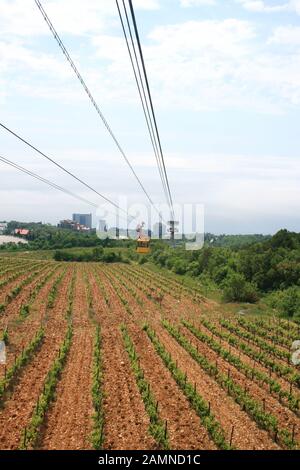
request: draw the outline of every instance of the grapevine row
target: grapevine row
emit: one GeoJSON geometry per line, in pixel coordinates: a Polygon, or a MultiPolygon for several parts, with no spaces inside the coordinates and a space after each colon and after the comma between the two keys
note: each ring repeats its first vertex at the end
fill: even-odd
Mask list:
{"type": "Polygon", "coordinates": [[[293,440],[292,435],[288,430],[279,428],[277,420],[275,416],[265,411],[262,405],[255,400],[251,395],[231,378],[229,374],[226,375],[219,371],[216,365],[212,363],[204,356],[197,351],[197,350],[184,335],[182,335],[178,329],[167,321],[163,321],[163,325],[169,333],[190,355],[200,366],[204,371],[214,378],[214,379],[239,405],[261,428],[266,430],[274,440],[289,449],[293,449],[297,446],[293,440]]]}
{"type": "Polygon", "coordinates": [[[281,385],[275,380],[268,375],[258,370],[254,366],[251,367],[243,362],[240,358],[221,346],[220,344],[211,337],[201,331],[188,321],[183,320],[182,323],[197,339],[206,344],[221,357],[226,361],[232,365],[239,371],[243,373],[246,377],[252,380],[256,380],[261,385],[266,383],[269,387],[269,391],[277,396],[281,404],[284,398],[288,401],[283,403],[293,412],[298,412],[299,408],[299,397],[282,389],[281,385]]]}
{"type": "Polygon", "coordinates": [[[137,385],[145,406],[146,411],[150,419],[149,432],[154,438],[161,449],[169,450],[169,441],[167,427],[160,417],[158,407],[158,403],[155,399],[150,387],[149,382],[145,379],[144,372],[140,365],[140,361],[131,338],[125,325],[121,325],[121,329],[124,343],[130,362],[132,371],[133,371],[137,385]]]}
{"type": "Polygon", "coordinates": [[[230,443],[226,441],[225,433],[223,429],[212,413],[209,405],[197,391],[195,386],[187,381],[187,375],[180,370],[170,354],[166,350],[162,343],[159,340],[155,332],[151,329],[149,325],[145,325],[144,328],[156,351],[163,361],[165,365],[171,373],[174,379],[189,401],[192,407],[200,418],[201,422],[207,430],[213,441],[219,449],[226,450],[232,449],[230,443]]]}

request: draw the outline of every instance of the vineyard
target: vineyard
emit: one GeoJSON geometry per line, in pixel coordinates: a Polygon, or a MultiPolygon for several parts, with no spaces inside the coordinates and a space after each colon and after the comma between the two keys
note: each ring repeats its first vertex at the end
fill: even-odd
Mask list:
{"type": "Polygon", "coordinates": [[[0,261],[0,339],[6,344],[6,364],[0,364],[0,449],[187,449],[228,450],[298,449],[300,445],[300,370],[290,362],[292,341],[300,338],[299,325],[279,318],[240,316],[222,312],[222,305],[207,299],[195,288],[187,287],[176,280],[153,272],[147,267],[133,264],[69,263],[2,257],[0,261]]]}

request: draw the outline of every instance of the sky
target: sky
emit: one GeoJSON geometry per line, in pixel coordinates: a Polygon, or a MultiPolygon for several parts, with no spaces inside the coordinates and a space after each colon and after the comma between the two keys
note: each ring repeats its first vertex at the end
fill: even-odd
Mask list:
{"type": "MultiPolygon", "coordinates": [[[[300,152],[299,144],[300,102],[300,0],[133,0],[143,48],[173,199],[176,204],[203,204],[205,212],[205,231],[216,233],[273,233],[282,228],[300,231],[300,152]]],[[[145,197],[55,41],[33,0],[0,0],[0,121],[73,172],[107,197],[117,202],[126,196],[131,204],[144,204],[145,197]]],[[[128,158],[155,203],[164,203],[164,197],[116,8],[115,0],[40,0],[56,28],[128,158]]],[[[0,162],[0,220],[42,221],[52,223],[71,217],[74,212],[95,213],[94,207],[59,192],[0,162]]],[[[0,128],[0,156],[9,159],[97,204],[102,200],[0,128]]]]}

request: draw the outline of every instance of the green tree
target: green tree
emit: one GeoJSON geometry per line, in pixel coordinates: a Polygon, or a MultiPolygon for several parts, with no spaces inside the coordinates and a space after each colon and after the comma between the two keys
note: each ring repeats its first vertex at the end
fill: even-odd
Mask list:
{"type": "Polygon", "coordinates": [[[223,297],[226,302],[248,302],[253,303],[258,300],[258,295],[257,290],[254,284],[248,282],[242,274],[233,272],[226,279],[223,284],[223,297]]]}

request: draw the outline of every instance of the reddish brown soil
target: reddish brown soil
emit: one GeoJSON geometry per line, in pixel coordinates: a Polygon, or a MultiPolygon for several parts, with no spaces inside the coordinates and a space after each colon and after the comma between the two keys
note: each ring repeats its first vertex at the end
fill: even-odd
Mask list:
{"type": "Polygon", "coordinates": [[[139,328],[132,324],[129,327],[129,331],[140,359],[140,364],[144,372],[146,380],[150,383],[151,389],[156,399],[159,403],[159,407],[160,417],[168,423],[168,429],[170,445],[172,449],[185,449],[189,450],[206,449],[216,449],[215,445],[208,436],[206,429],[201,424],[200,419],[190,407],[189,402],[181,392],[170,373],[154,350],[152,345],[146,334],[139,328]]]}
{"type": "MultiPolygon", "coordinates": [[[[241,350],[229,345],[227,341],[220,338],[215,335],[214,337],[219,343],[223,347],[231,350],[232,354],[236,355],[246,364],[252,368],[254,361],[248,356],[241,351],[241,350]]],[[[276,374],[272,372],[271,376],[279,382],[283,389],[289,392],[290,388],[290,384],[284,377],[280,377],[276,375],[276,374]]],[[[269,375],[269,369],[256,361],[255,364],[256,369],[268,375],[269,375]]],[[[211,336],[211,332],[201,324],[196,323],[197,327],[207,335],[211,336]]],[[[216,324],[215,325],[220,331],[220,325],[216,324]]],[[[243,342],[241,338],[238,338],[239,341],[243,342]]]]}
{"type": "MultiPolygon", "coordinates": [[[[277,342],[274,344],[272,339],[270,338],[268,334],[264,335],[263,332],[265,332],[263,329],[262,332],[258,330],[255,334],[255,336],[259,339],[272,346],[274,346],[275,345],[277,350],[285,352],[285,353],[290,351],[289,346],[277,342]]],[[[246,325],[239,324],[236,320],[234,323],[243,331],[248,332],[251,334],[253,334],[251,331],[247,330],[246,325]]],[[[290,342],[290,347],[292,344],[292,339],[290,342]]]]}
{"type": "Polygon", "coordinates": [[[265,400],[265,410],[270,412],[276,417],[281,428],[285,428],[291,432],[295,424],[296,433],[295,436],[297,440],[300,429],[300,419],[292,411],[280,404],[276,398],[271,395],[267,390],[250,379],[248,379],[240,372],[230,364],[223,359],[206,345],[196,339],[185,327],[181,331],[191,342],[194,346],[198,348],[199,353],[204,355],[207,359],[213,363],[218,363],[218,369],[225,374],[229,372],[232,379],[238,384],[244,388],[246,385],[249,395],[251,396],[257,401],[261,403],[265,400]]]}
{"type": "Polygon", "coordinates": [[[90,438],[92,431],[92,418],[93,410],[91,389],[92,389],[93,338],[95,329],[88,317],[88,310],[85,287],[82,277],[82,272],[77,272],[73,313],[73,338],[68,358],[56,390],[57,399],[53,404],[47,415],[47,420],[42,433],[41,442],[41,449],[47,449],[72,450],[87,449],[91,448],[90,438]]]}
{"type": "MultiPolygon", "coordinates": [[[[164,292],[161,309],[154,299],[149,299],[146,294],[159,292],[161,281],[153,276],[153,282],[143,278],[142,273],[136,269],[136,280],[131,273],[134,268],[123,265],[69,264],[67,273],[60,286],[58,298],[54,308],[46,311],[46,298],[58,271],[39,292],[30,315],[21,322],[17,321],[21,304],[29,298],[30,290],[52,267],[51,263],[45,263],[45,268],[29,286],[24,287],[18,297],[7,307],[6,318],[0,318],[0,331],[8,320],[11,331],[9,361],[13,350],[19,353],[22,346],[30,341],[44,318],[46,335],[41,347],[32,360],[23,370],[10,396],[6,396],[5,406],[0,411],[0,449],[18,449],[23,429],[28,424],[47,373],[52,364],[65,335],[67,324],[65,318],[68,288],[75,265],[78,270],[76,282],[73,317],[74,334],[67,360],[56,389],[56,400],[49,409],[40,436],[40,449],[90,449],[93,424],[92,387],[93,345],[95,330],[93,319],[100,323],[102,338],[104,408],[104,448],[113,450],[132,449],[156,449],[157,445],[149,432],[149,420],[133,374],[120,331],[120,325],[125,322],[140,358],[140,363],[155,398],[159,403],[160,418],[167,420],[171,448],[176,449],[215,449],[214,445],[198,417],[164,365],[141,326],[145,319],[155,329],[160,340],[183,371],[187,371],[189,381],[196,384],[198,392],[211,406],[211,410],[225,431],[228,441],[234,425],[233,446],[242,449],[278,449],[272,438],[251,419],[214,379],[207,375],[191,357],[168,333],[161,325],[162,316],[177,322],[182,318],[195,319],[204,314],[214,319],[220,312],[220,306],[209,301],[195,304],[187,292],[182,293],[179,300],[164,292]],[[89,311],[87,300],[87,286],[83,277],[84,269],[90,282],[93,304],[93,313],[89,311]],[[94,270],[98,273],[109,301],[107,307],[101,290],[97,284],[94,270]],[[116,288],[128,304],[129,313],[116,293],[116,288]],[[142,302],[140,306],[133,294],[136,292],[142,302]],[[117,274],[125,282],[125,286],[114,276],[117,274]],[[155,290],[150,291],[150,283],[155,290]]],[[[225,373],[229,370],[233,379],[242,386],[247,385],[250,394],[258,400],[266,399],[266,408],[276,415],[282,427],[290,429],[293,424],[297,425],[295,437],[300,437],[299,418],[270,395],[266,387],[261,387],[247,378],[182,327],[184,333],[212,363],[218,360],[219,368],[225,373]]],[[[254,360],[232,348],[247,364],[252,365],[254,360]]],[[[284,377],[278,380],[288,390],[288,385],[284,377]]],[[[256,364],[257,369],[269,372],[263,366],[256,364]]],[[[170,283],[171,289],[177,287],[170,283]]]]}
{"type": "MultiPolygon", "coordinates": [[[[196,384],[199,392],[207,402],[211,402],[211,409],[220,423],[227,432],[229,440],[231,431],[233,424],[235,427],[235,437],[233,443],[236,447],[243,449],[276,449],[278,447],[272,440],[265,431],[260,430],[245,412],[241,411],[240,408],[212,378],[208,376],[178,344],[160,325],[160,315],[151,301],[149,301],[152,306],[152,323],[159,333],[160,338],[164,344],[167,350],[171,353],[173,358],[178,361],[178,366],[184,371],[188,371],[188,376],[190,381],[196,384]]],[[[144,301],[148,300],[145,296],[144,301]]]]}
{"type": "MultiPolygon", "coordinates": [[[[11,292],[11,290],[15,287],[21,282],[29,277],[32,273],[31,266],[29,266],[27,271],[23,273],[15,279],[2,288],[0,294],[0,303],[4,303],[5,301],[6,295],[11,292]]],[[[34,271],[38,271],[41,273],[47,268],[46,264],[45,266],[41,265],[34,268],[34,271]]]]}
{"type": "MultiPolygon", "coordinates": [[[[180,302],[173,298],[169,294],[165,294],[163,301],[163,313],[165,317],[172,321],[176,319],[185,318],[191,320],[196,320],[203,314],[202,310],[207,313],[207,304],[196,305],[187,297],[182,295],[180,302]]],[[[281,378],[274,374],[274,375],[283,388],[288,391],[290,386],[287,380],[283,377],[281,378]]],[[[266,373],[270,372],[265,368],[259,364],[257,366],[258,370],[262,370],[266,373]]],[[[141,293],[141,296],[144,296],[144,302],[151,306],[151,301],[141,293]]],[[[251,363],[251,359],[247,355],[242,355],[247,363],[251,363]]],[[[277,358],[276,357],[276,362],[286,365],[286,362],[277,358]]],[[[251,344],[251,347],[255,350],[259,351],[259,348],[255,344],[251,344]]],[[[127,282],[136,288],[136,287],[130,278],[130,276],[127,282]]],[[[239,341],[246,343],[241,337],[237,337],[239,341]]],[[[116,269],[119,275],[122,270],[118,267],[116,269]]],[[[156,316],[158,319],[158,313],[156,310],[156,316]]],[[[222,340],[222,344],[226,344],[226,342],[222,340]]],[[[147,314],[148,309],[144,310],[147,314]]],[[[126,279],[123,273],[123,279],[126,279]]]]}
{"type": "Polygon", "coordinates": [[[105,438],[104,447],[111,450],[134,449],[154,449],[156,445],[153,439],[149,434],[148,430],[149,424],[149,419],[132,373],[127,355],[124,349],[123,342],[119,327],[124,318],[124,313],[113,293],[106,277],[100,274],[102,280],[106,290],[111,294],[111,312],[113,316],[107,313],[106,309],[103,309],[103,304],[99,299],[100,292],[94,281],[91,281],[95,303],[95,310],[98,314],[100,321],[102,337],[103,371],[104,371],[103,388],[105,397],[104,400],[104,409],[105,421],[104,434],[105,438]]]}
{"type": "MultiPolygon", "coordinates": [[[[37,276],[27,285],[23,287],[19,294],[8,304],[0,318],[0,328],[4,328],[10,321],[18,316],[21,305],[24,304],[29,297],[32,290],[47,274],[49,271],[49,266],[44,266],[39,272],[37,276]]],[[[31,273],[28,273],[24,278],[24,279],[30,276],[31,273]]],[[[21,280],[21,279],[16,282],[16,286],[21,280]]],[[[10,292],[11,288],[10,287],[6,293],[10,292]]]]}
{"type": "MultiPolygon", "coordinates": [[[[54,277],[50,279],[38,294],[35,300],[31,306],[30,314],[21,321],[19,314],[19,309],[13,302],[9,307],[10,311],[6,321],[6,325],[9,333],[9,343],[7,346],[7,367],[10,367],[14,360],[15,356],[19,355],[24,347],[28,344],[28,332],[30,331],[32,336],[34,332],[37,332],[41,325],[41,321],[44,316],[46,311],[47,299],[50,290],[56,278],[60,274],[60,270],[55,273],[54,277]]],[[[20,303],[25,302],[29,294],[27,289],[24,289],[20,303]]],[[[4,371],[0,369],[0,376],[3,376],[4,371]]],[[[35,282],[38,282],[42,279],[40,278],[35,282]]],[[[28,288],[31,289],[32,285],[28,288]]],[[[46,277],[48,271],[45,274],[46,277]]]]}
{"type": "MultiPolygon", "coordinates": [[[[230,333],[232,337],[236,338],[239,342],[249,345],[251,348],[259,353],[260,349],[256,344],[250,341],[249,342],[245,339],[235,333],[230,333]]],[[[269,354],[269,356],[269,357],[277,363],[282,365],[285,366],[289,365],[295,372],[297,372],[297,368],[292,365],[291,363],[287,364],[287,361],[284,360],[272,355],[273,354],[269,354]]],[[[283,380],[287,381],[287,377],[282,377],[283,380]]],[[[268,352],[264,351],[263,351],[265,355],[267,355],[268,357],[268,352]]],[[[223,330],[228,332],[230,331],[225,329],[223,330]]],[[[216,324],[216,326],[221,326],[217,324],[216,324]]],[[[275,374],[278,378],[277,374],[275,374]]]]}
{"type": "MultiPolygon", "coordinates": [[[[160,404],[160,411],[162,419],[167,420],[170,434],[170,439],[171,447],[175,449],[210,449],[215,448],[214,443],[210,440],[204,427],[200,424],[200,419],[190,407],[189,403],[180,390],[171,375],[155,352],[151,343],[144,332],[131,320],[132,317],[125,313],[126,321],[133,338],[147,379],[156,398],[160,404]]],[[[148,306],[144,309],[139,306],[132,297],[131,293],[114,277],[113,282],[122,293],[122,297],[128,301],[135,320],[140,323],[147,319],[153,318],[155,306],[152,302],[145,298],[144,301],[149,303],[150,311],[148,306]]],[[[109,269],[104,271],[109,280],[112,278],[114,270],[109,269]]],[[[160,318],[160,311],[157,307],[155,314],[156,318],[160,318]]],[[[144,294],[140,291],[140,298],[144,294]]],[[[111,295],[115,295],[112,291],[111,295]]]]}
{"type": "Polygon", "coordinates": [[[23,368],[22,372],[10,398],[5,401],[4,407],[0,412],[0,449],[17,449],[19,445],[23,429],[28,425],[35,405],[38,397],[42,390],[44,381],[48,371],[52,363],[58,352],[61,343],[64,337],[66,329],[65,311],[67,303],[67,292],[71,274],[70,269],[68,274],[65,278],[59,291],[59,297],[55,306],[49,313],[48,319],[45,325],[46,335],[40,350],[29,364],[23,368]]]}
{"type": "Polygon", "coordinates": [[[174,360],[178,361],[178,367],[187,373],[189,381],[196,384],[198,391],[206,401],[211,403],[211,410],[226,432],[229,440],[232,426],[234,427],[233,445],[240,449],[250,450],[254,449],[258,450],[267,449],[277,449],[278,447],[268,435],[266,432],[258,428],[245,412],[243,412],[240,408],[212,378],[205,373],[183,348],[181,348],[178,344],[162,327],[156,330],[160,340],[171,354],[174,360]]]}

